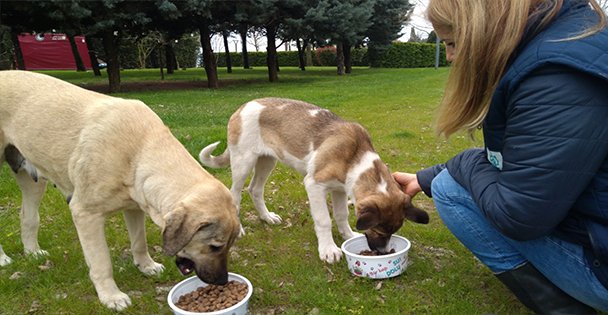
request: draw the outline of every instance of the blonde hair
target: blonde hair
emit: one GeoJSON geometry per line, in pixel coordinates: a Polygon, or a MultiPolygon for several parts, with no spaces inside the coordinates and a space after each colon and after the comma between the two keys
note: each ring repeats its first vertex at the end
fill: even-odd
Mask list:
{"type": "MultiPolygon", "coordinates": [[[[453,60],[444,95],[440,105],[435,127],[438,134],[447,137],[461,130],[467,130],[471,136],[476,128],[481,125],[488,111],[492,97],[498,84],[513,53],[524,36],[533,36],[544,29],[554,18],[562,7],[563,0],[430,0],[427,10],[427,17],[437,31],[443,34],[449,34],[453,40],[457,51],[453,60]]],[[[606,17],[600,7],[594,0],[589,1],[601,19],[598,23],[581,34],[572,37],[567,40],[588,36],[606,27],[606,17]]]]}

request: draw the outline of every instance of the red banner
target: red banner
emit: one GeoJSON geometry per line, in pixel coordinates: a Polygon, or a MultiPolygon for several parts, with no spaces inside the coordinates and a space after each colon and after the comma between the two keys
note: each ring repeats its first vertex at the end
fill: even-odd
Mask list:
{"type": "MultiPolygon", "coordinates": [[[[26,70],[77,70],[74,56],[72,52],[68,37],[65,34],[53,33],[32,35],[28,34],[19,35],[19,42],[23,56],[26,70]]],[[[87,69],[91,69],[91,61],[88,54],[88,47],[84,36],[76,36],[74,37],[78,51],[84,65],[87,69]]]]}

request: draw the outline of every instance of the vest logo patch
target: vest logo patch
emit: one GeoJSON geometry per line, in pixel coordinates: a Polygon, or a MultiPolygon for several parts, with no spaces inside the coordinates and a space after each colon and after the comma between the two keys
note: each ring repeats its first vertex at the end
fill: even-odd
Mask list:
{"type": "Polygon", "coordinates": [[[487,148],[486,147],[488,161],[495,167],[500,170],[502,170],[503,165],[503,161],[502,154],[499,152],[492,151],[487,148]]]}

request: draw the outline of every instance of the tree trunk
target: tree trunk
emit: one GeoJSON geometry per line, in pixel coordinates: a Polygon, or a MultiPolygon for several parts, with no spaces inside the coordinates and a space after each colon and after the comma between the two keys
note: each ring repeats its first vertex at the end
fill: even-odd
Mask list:
{"type": "Polygon", "coordinates": [[[310,66],[314,66],[312,55],[312,43],[311,43],[307,40],[305,43],[305,50],[306,60],[306,64],[310,66]]]}
{"type": "Polygon", "coordinates": [[[161,77],[161,81],[165,79],[164,73],[163,50],[164,45],[162,43],[158,45],[158,51],[157,55],[158,59],[160,72],[161,77]]]}
{"type": "Polygon", "coordinates": [[[344,59],[343,46],[342,42],[339,42],[336,46],[336,55],[337,69],[337,73],[338,75],[342,75],[345,73],[344,70],[344,59]]]}
{"type": "Polygon", "coordinates": [[[173,41],[169,40],[168,44],[164,46],[165,52],[165,60],[167,72],[168,75],[173,74],[175,69],[177,69],[177,65],[176,58],[172,42],[173,41]]]}
{"type": "Polygon", "coordinates": [[[118,50],[118,38],[115,38],[113,30],[107,30],[103,32],[103,45],[105,53],[107,57],[106,64],[107,62],[107,69],[109,85],[109,93],[120,92],[121,88],[120,83],[120,66],[118,50]]]}
{"type": "Polygon", "coordinates": [[[243,68],[246,69],[251,69],[249,62],[247,47],[247,42],[246,37],[248,28],[246,23],[241,23],[239,32],[241,37],[242,47],[243,68]]]}
{"type": "Polygon", "coordinates": [[[86,71],[86,69],[83,62],[78,50],[77,45],[75,41],[74,34],[70,33],[65,34],[67,35],[71,48],[74,58],[76,66],[76,70],[82,72],[86,71]]]}
{"type": "Polygon", "coordinates": [[[99,65],[97,60],[97,56],[95,52],[92,48],[94,39],[91,37],[86,37],[85,35],[85,41],[87,44],[88,49],[88,53],[91,63],[92,68],[95,76],[101,76],[101,71],[100,73],[99,65]]]}
{"type": "Polygon", "coordinates": [[[211,36],[208,24],[202,24],[199,28],[201,44],[203,51],[203,59],[204,67],[206,72],[208,83],[208,88],[219,88],[219,82],[217,72],[217,67],[215,59],[211,45],[211,36]]]}
{"type": "Polygon", "coordinates": [[[224,30],[222,33],[225,50],[225,58],[227,70],[227,73],[232,73],[232,65],[230,53],[229,48],[228,38],[229,34],[228,32],[224,30]]]}
{"type": "Polygon", "coordinates": [[[21,70],[26,70],[25,64],[22,52],[20,46],[18,38],[18,34],[19,34],[17,31],[11,30],[11,40],[12,42],[15,55],[16,69],[21,70]]]}
{"type": "MultiPolygon", "coordinates": [[[[299,62],[299,68],[303,71],[305,71],[306,63],[304,54],[304,50],[300,42],[300,39],[296,39],[296,44],[298,52],[299,62]]],[[[303,40],[303,46],[306,47],[307,41],[305,40],[303,40]]]]}
{"type": "Polygon", "coordinates": [[[344,65],[346,74],[350,74],[352,71],[351,45],[349,44],[343,44],[343,45],[344,65]]]}
{"type": "Polygon", "coordinates": [[[276,37],[276,26],[272,25],[267,27],[267,63],[269,79],[270,82],[278,82],[278,70],[277,72],[278,67],[276,47],[275,39],[276,37]]]}

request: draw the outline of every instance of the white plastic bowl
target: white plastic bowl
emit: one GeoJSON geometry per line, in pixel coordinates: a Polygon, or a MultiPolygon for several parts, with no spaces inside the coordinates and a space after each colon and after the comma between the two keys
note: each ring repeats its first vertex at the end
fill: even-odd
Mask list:
{"type": "Polygon", "coordinates": [[[207,286],[208,284],[200,280],[197,276],[193,276],[182,281],[175,285],[169,292],[167,299],[169,305],[175,315],[195,315],[199,314],[212,315],[243,315],[248,313],[248,302],[253,292],[253,287],[250,281],[246,278],[237,274],[229,272],[228,275],[228,281],[234,280],[235,281],[246,283],[248,288],[247,296],[236,304],[228,308],[221,310],[210,312],[192,312],[181,309],[174,304],[178,302],[180,296],[191,292],[197,289],[197,288],[207,286]]]}
{"type": "Polygon", "coordinates": [[[408,267],[408,254],[411,244],[409,240],[401,236],[396,235],[392,235],[389,244],[388,249],[395,249],[395,253],[373,256],[360,255],[359,253],[364,250],[370,250],[365,236],[361,235],[350,239],[346,241],[342,244],[341,248],[346,257],[348,268],[354,276],[364,277],[374,279],[382,279],[394,277],[399,275],[408,267]]]}

